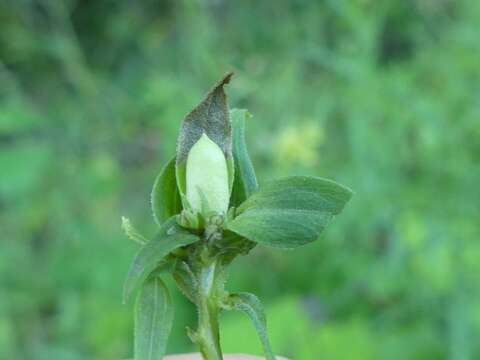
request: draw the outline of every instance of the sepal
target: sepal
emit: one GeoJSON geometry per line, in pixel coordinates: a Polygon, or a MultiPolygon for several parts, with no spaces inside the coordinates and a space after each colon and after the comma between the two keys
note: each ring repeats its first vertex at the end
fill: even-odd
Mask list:
{"type": "Polygon", "coordinates": [[[230,115],[232,124],[233,142],[233,154],[235,170],[235,176],[232,193],[230,201],[230,206],[238,206],[250,196],[253,192],[257,190],[258,186],[254,168],[248,152],[245,137],[245,121],[253,116],[246,110],[234,109],[230,111],[230,115]]]}
{"type": "Polygon", "coordinates": [[[230,72],[225,75],[208,93],[202,102],[189,113],[183,120],[179,135],[177,142],[176,163],[176,177],[179,190],[181,194],[186,195],[186,167],[188,155],[191,149],[197,142],[204,133],[220,148],[224,155],[227,162],[229,188],[231,190],[234,178],[233,174],[234,170],[232,152],[232,136],[227,97],[224,90],[224,86],[229,83],[233,73],[230,72]]]}
{"type": "Polygon", "coordinates": [[[160,226],[169,218],[181,212],[182,208],[182,203],[180,197],[180,193],[177,184],[175,166],[175,158],[172,158],[162,169],[155,180],[152,190],[150,199],[153,216],[156,223],[160,226]]]}

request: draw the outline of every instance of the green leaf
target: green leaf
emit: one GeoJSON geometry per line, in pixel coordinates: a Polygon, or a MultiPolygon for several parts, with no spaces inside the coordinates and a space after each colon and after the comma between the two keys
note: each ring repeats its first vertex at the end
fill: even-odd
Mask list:
{"type": "Polygon", "coordinates": [[[132,292],[160,265],[162,260],[171,252],[177,248],[191,244],[199,240],[199,237],[188,232],[177,224],[175,217],[171,217],[162,227],[162,228],[155,238],[145,244],[139,251],[135,257],[124,285],[124,291],[123,296],[124,302],[127,302],[132,292]]]}
{"type": "Polygon", "coordinates": [[[155,360],[162,359],[165,354],[168,339],[172,326],[174,313],[172,301],[168,290],[162,280],[157,276],[150,278],[144,283],[136,301],[135,312],[135,325],[134,348],[135,360],[155,360]]]}
{"type": "Polygon", "coordinates": [[[245,238],[231,231],[225,230],[221,239],[215,241],[215,246],[220,250],[219,255],[221,260],[224,265],[227,265],[233,261],[237,256],[241,254],[246,255],[258,244],[245,238]]]}
{"type": "Polygon", "coordinates": [[[229,305],[235,309],[245,312],[251,319],[255,327],[260,339],[266,360],[275,360],[275,358],[268,337],[266,326],[266,319],[263,307],[259,299],[255,295],[248,293],[239,293],[229,295],[229,305]]]}
{"type": "Polygon", "coordinates": [[[155,221],[160,225],[164,223],[168,218],[181,212],[182,208],[182,203],[180,197],[179,191],[177,186],[175,166],[175,157],[166,164],[157,177],[154,183],[151,195],[151,205],[155,221]]]}
{"type": "Polygon", "coordinates": [[[295,176],[269,182],[248,198],[237,210],[238,216],[232,221],[227,224],[227,228],[253,241],[269,246],[284,248],[293,248],[316,240],[325,228],[337,214],[339,214],[352,195],[351,190],[330,180],[320,178],[300,176],[295,176]]]}
{"type": "Polygon", "coordinates": [[[198,288],[198,284],[196,279],[190,267],[186,262],[182,261],[178,261],[172,273],[173,277],[176,282],[178,287],[185,296],[193,303],[195,302],[195,294],[198,288]]]}
{"type": "Polygon", "coordinates": [[[206,96],[202,102],[196,107],[184,118],[180,131],[177,143],[176,170],[176,178],[179,190],[181,194],[185,195],[186,191],[186,161],[191,148],[200,138],[205,132],[212,141],[218,145],[224,154],[227,161],[230,188],[232,186],[234,178],[233,174],[234,168],[232,157],[232,140],[231,127],[227,97],[224,91],[224,85],[228,84],[233,74],[230,72],[225,75],[213,88],[206,96]]]}
{"type": "Polygon", "coordinates": [[[252,117],[247,110],[234,109],[230,113],[232,123],[233,137],[233,153],[235,169],[235,176],[231,200],[231,206],[238,206],[250,196],[253,192],[257,190],[258,185],[253,165],[249,156],[245,140],[245,120],[252,117]]]}

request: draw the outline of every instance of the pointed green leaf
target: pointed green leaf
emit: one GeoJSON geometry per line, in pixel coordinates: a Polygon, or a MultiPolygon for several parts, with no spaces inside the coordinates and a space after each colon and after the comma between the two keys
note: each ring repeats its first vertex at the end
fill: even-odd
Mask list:
{"type": "Polygon", "coordinates": [[[232,307],[238,310],[245,312],[251,319],[255,327],[260,339],[266,360],[275,360],[275,358],[268,337],[266,326],[266,319],[263,307],[259,299],[255,295],[248,293],[239,293],[237,294],[231,294],[229,298],[232,307]]]}
{"type": "Polygon", "coordinates": [[[227,224],[227,228],[253,241],[269,246],[284,248],[293,248],[316,240],[324,229],[336,215],[340,213],[353,194],[351,190],[330,180],[320,178],[300,176],[295,176],[269,182],[248,198],[237,210],[238,216],[227,224]]]}
{"type": "Polygon", "coordinates": [[[234,109],[230,113],[232,123],[233,137],[233,152],[235,171],[235,176],[231,200],[231,206],[238,206],[250,196],[258,187],[256,176],[252,163],[247,150],[245,139],[245,120],[251,117],[247,110],[234,109]]]}
{"type": "Polygon", "coordinates": [[[175,162],[175,157],[166,164],[157,177],[154,183],[151,195],[151,205],[155,221],[160,225],[172,216],[180,213],[182,209],[182,205],[176,179],[175,162]]]}
{"type": "Polygon", "coordinates": [[[171,217],[162,227],[162,228],[155,238],[145,244],[139,251],[135,257],[124,285],[124,292],[123,297],[125,303],[133,291],[160,265],[162,260],[171,252],[177,248],[191,244],[199,240],[199,237],[188,232],[177,224],[175,217],[171,217]]]}
{"type": "Polygon", "coordinates": [[[172,326],[174,313],[172,301],[168,290],[162,280],[157,276],[150,278],[144,283],[136,301],[135,312],[135,325],[134,348],[135,360],[155,360],[162,359],[165,354],[168,339],[172,326]]]}

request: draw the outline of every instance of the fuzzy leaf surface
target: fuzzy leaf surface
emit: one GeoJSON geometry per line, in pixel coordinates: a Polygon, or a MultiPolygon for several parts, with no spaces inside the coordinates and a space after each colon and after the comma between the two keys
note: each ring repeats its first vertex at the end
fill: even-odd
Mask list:
{"type": "Polygon", "coordinates": [[[171,217],[163,226],[157,236],[144,245],[137,254],[134,259],[124,285],[124,291],[123,296],[124,302],[127,302],[132,292],[160,265],[162,260],[170,253],[177,248],[191,244],[199,240],[199,237],[188,232],[177,224],[175,217],[171,217]]]}
{"type": "Polygon", "coordinates": [[[238,216],[227,224],[227,229],[237,233],[252,241],[265,245],[282,248],[293,248],[316,240],[324,229],[343,208],[352,196],[351,190],[330,180],[315,177],[293,176],[269,182],[248,198],[237,210],[238,216]]]}
{"type": "Polygon", "coordinates": [[[195,294],[198,288],[198,284],[194,275],[189,265],[183,261],[178,261],[172,273],[174,279],[178,287],[183,294],[193,303],[195,302],[195,294]]]}
{"type": "Polygon", "coordinates": [[[134,351],[136,360],[154,360],[161,359],[165,355],[168,338],[172,327],[174,312],[172,301],[168,290],[163,282],[157,275],[149,278],[143,285],[141,290],[137,298],[135,309],[135,322],[134,351]]]}
{"type": "Polygon", "coordinates": [[[257,190],[258,185],[253,165],[248,153],[245,138],[245,120],[251,117],[247,110],[234,109],[230,113],[232,123],[233,137],[233,152],[235,171],[235,176],[231,200],[231,206],[238,206],[250,196],[253,192],[257,190]]]}
{"type": "Polygon", "coordinates": [[[268,336],[266,326],[266,319],[263,307],[259,299],[255,295],[248,293],[239,293],[230,295],[231,304],[233,308],[242,311],[246,313],[252,321],[259,336],[266,360],[276,360],[272,350],[268,336]]]}

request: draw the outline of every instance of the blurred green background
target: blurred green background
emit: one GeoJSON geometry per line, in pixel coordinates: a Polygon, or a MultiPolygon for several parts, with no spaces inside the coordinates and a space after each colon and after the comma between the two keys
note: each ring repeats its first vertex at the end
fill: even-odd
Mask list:
{"type": "MultiPolygon", "coordinates": [[[[148,235],[156,233],[148,202],[152,183],[163,163],[173,155],[180,121],[222,74],[233,69],[237,74],[228,90],[232,107],[248,108],[254,115],[247,128],[247,140],[260,181],[287,174],[312,174],[332,178],[354,188],[356,195],[344,213],[318,242],[287,252],[257,247],[250,256],[239,259],[231,269],[230,290],[255,292],[265,303],[274,350],[295,360],[342,359],[480,359],[480,350],[480,60],[480,1],[471,0],[365,0],[285,1],[172,0],[168,1],[0,0],[0,359],[31,360],[117,360],[132,355],[132,305],[121,305],[122,282],[137,247],[120,232],[120,216],[125,215],[148,235]]],[[[223,345],[226,351],[261,353],[254,329],[243,314],[229,313],[222,317],[223,345]]],[[[192,350],[184,328],[195,324],[195,308],[175,291],[176,317],[169,353],[192,350]]]]}

